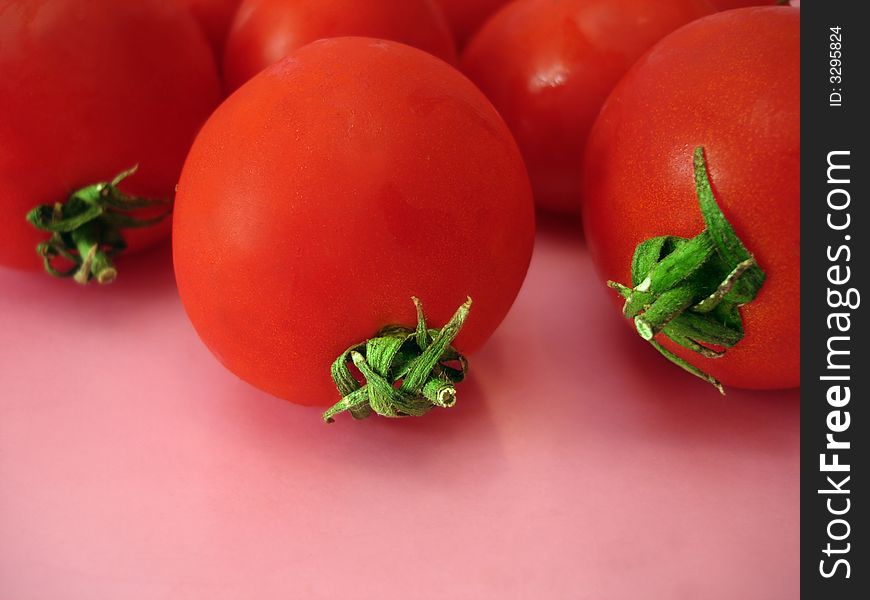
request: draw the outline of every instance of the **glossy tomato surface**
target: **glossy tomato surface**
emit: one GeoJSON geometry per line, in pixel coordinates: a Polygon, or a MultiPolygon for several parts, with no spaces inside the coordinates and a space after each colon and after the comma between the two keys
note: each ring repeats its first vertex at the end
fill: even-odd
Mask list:
{"type": "Polygon", "coordinates": [[[651,2],[647,0],[517,0],[492,17],[470,43],[462,57],[462,69],[487,95],[511,127],[525,158],[538,206],[547,210],[579,214],[580,175],[583,151],[589,131],[607,95],[636,59],[662,37],[688,22],[714,12],[706,0],[672,0],[668,2],[651,2]]]}
{"type": "Polygon", "coordinates": [[[189,9],[199,23],[210,43],[219,61],[222,56],[227,36],[234,17],[241,0],[178,0],[189,9]]]}
{"type": "Polygon", "coordinates": [[[211,117],[193,145],[179,184],[173,232],[175,273],[184,307],[204,342],[229,370],[265,391],[300,404],[327,405],[340,399],[330,378],[330,365],[347,347],[372,337],[385,325],[415,325],[414,295],[422,301],[430,326],[441,327],[468,295],[475,303],[455,346],[466,354],[480,347],[500,324],[521,286],[530,259],[534,230],[534,211],[526,172],[512,135],[487,99],[454,68],[424,52],[398,43],[363,38],[337,38],[315,42],[261,73],[233,94],[211,117]]]}
{"type": "Polygon", "coordinates": [[[455,39],[458,48],[462,48],[473,35],[477,32],[487,19],[503,6],[507,4],[510,0],[433,0],[442,8],[455,39]]]}
{"type": "Polygon", "coordinates": [[[698,146],[705,146],[709,174],[717,201],[745,246],[752,252],[768,277],[755,300],[741,308],[746,337],[719,359],[702,358],[692,352],[668,346],[727,385],[752,388],[781,388],[799,385],[800,132],[800,10],[787,7],[764,7],[725,11],[693,23],[665,38],[637,63],[610,96],[592,132],[586,154],[583,217],[588,246],[604,280],[629,283],[631,259],[637,243],[662,234],[693,237],[703,229],[692,173],[692,150],[698,146]]]}
{"type": "Polygon", "coordinates": [[[424,50],[452,63],[456,63],[456,53],[450,32],[443,16],[431,0],[367,0],[363,2],[356,0],[244,0],[237,14],[229,36],[223,67],[227,90],[233,90],[265,68],[303,46],[318,39],[341,36],[364,36],[398,41],[424,50]]]}
{"type": "MultiPolygon", "coordinates": [[[[28,211],[38,204],[64,201],[71,192],[90,184],[110,180],[122,171],[138,164],[140,169],[120,186],[129,193],[158,198],[171,198],[187,151],[198,129],[219,100],[219,85],[214,59],[193,18],[178,4],[158,0],[119,2],[113,0],[16,0],[0,4],[0,204],[5,229],[0,237],[0,264],[25,269],[41,268],[42,260],[34,250],[39,241],[48,238],[24,220],[28,211]]],[[[157,227],[124,231],[131,250],[168,235],[169,222],[157,227]]]]}

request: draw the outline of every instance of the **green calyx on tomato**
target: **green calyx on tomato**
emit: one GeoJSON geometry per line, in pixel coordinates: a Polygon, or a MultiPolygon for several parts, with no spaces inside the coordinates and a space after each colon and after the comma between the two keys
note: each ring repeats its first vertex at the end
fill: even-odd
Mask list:
{"type": "Polygon", "coordinates": [[[122,234],[122,229],[147,227],[160,222],[171,213],[171,201],[130,196],[118,189],[118,185],[125,179],[135,173],[138,167],[134,166],[116,176],[112,181],[93,184],[73,192],[66,202],[38,205],[27,214],[26,219],[36,228],[51,234],[50,240],[37,244],[36,252],[43,258],[45,271],[56,277],[72,277],[77,283],[84,284],[94,280],[101,284],[111,283],[118,275],[111,258],[126,249],[127,245],[122,234]],[[157,216],[146,218],[133,217],[133,212],[156,206],[166,206],[157,216]],[[72,264],[69,269],[62,271],[55,268],[52,263],[58,256],[72,264]]]}
{"type": "Polygon", "coordinates": [[[632,262],[632,288],[609,280],[607,285],[618,291],[625,300],[623,312],[626,318],[633,319],[638,333],[670,361],[713,385],[724,395],[724,389],[718,380],[669,351],[654,339],[660,333],[675,343],[708,358],[718,358],[742,339],[744,332],[739,307],[753,301],[767,277],[723,215],[715,199],[708,176],[703,146],[694,150],[693,160],[696,191],[706,228],[692,239],[673,236],[655,237],[642,242],[636,247],[632,262]]]}
{"type": "Polygon", "coordinates": [[[450,345],[458,334],[469,313],[472,302],[470,298],[458,308],[447,324],[439,330],[427,328],[421,302],[415,296],[413,300],[417,314],[416,330],[401,326],[384,327],[375,337],[352,346],[340,355],[331,368],[332,378],[342,397],[340,401],[322,414],[325,422],[332,423],[336,414],[347,411],[356,419],[362,419],[374,414],[389,417],[422,416],[435,407],[449,408],[455,405],[456,399],[455,385],[463,380],[467,371],[467,360],[450,345]],[[348,362],[353,363],[366,380],[362,385],[349,370],[348,362]]]}

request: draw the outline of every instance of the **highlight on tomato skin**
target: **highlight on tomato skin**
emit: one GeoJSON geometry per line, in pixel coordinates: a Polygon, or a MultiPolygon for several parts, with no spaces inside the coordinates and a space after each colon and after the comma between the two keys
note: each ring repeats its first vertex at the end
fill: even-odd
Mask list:
{"type": "MultiPolygon", "coordinates": [[[[159,0],[120,2],[113,0],[19,0],[0,10],[0,116],[0,207],[4,220],[4,235],[0,237],[0,265],[27,270],[43,269],[45,260],[36,251],[51,236],[31,225],[25,218],[39,205],[69,207],[70,197],[83,188],[110,181],[127,172],[118,188],[127,197],[158,200],[160,213],[171,200],[182,165],[196,132],[220,100],[220,85],[213,55],[193,18],[178,3],[159,0]]],[[[125,252],[136,251],[168,236],[171,224],[166,218],[153,227],[123,228],[125,252]]],[[[119,239],[101,240],[99,252],[109,252],[121,245],[119,239]]],[[[69,260],[51,263],[66,273],[69,260]]],[[[107,282],[114,277],[109,267],[100,279],[107,282]]],[[[135,215],[145,219],[155,213],[136,211],[135,215]]]]}
{"type": "Polygon", "coordinates": [[[755,300],[740,308],[745,336],[720,358],[706,358],[661,338],[655,338],[669,351],[720,381],[726,388],[777,389],[799,386],[800,362],[800,9],[788,7],[756,7],[721,12],[691,23],[664,38],[633,66],[609,96],[591,132],[585,158],[582,219],[588,248],[603,281],[630,282],[633,252],[640,242],[659,236],[693,237],[703,228],[689,155],[697,146],[704,146],[714,197],[738,237],[750,251],[767,277],[755,300]]]}
{"type": "Polygon", "coordinates": [[[237,12],[229,34],[223,59],[223,68],[226,91],[231,92],[262,70],[307,44],[322,38],[349,36],[363,36],[398,41],[426,51],[452,64],[456,63],[457,55],[451,34],[444,17],[431,0],[367,0],[363,2],[356,0],[243,0],[237,12]]]}
{"type": "Polygon", "coordinates": [[[201,130],[186,162],[178,188],[173,227],[173,251],[177,282],[183,304],[201,339],[228,369],[258,388],[293,402],[326,407],[341,398],[331,377],[331,366],[348,348],[373,337],[390,325],[413,329],[419,320],[411,297],[420,299],[429,328],[443,328],[470,296],[475,303],[452,345],[463,355],[473,354],[494,332],[512,304],[524,280],[534,241],[534,209],[527,175],[518,148],[503,120],[482,93],[453,67],[423,51],[396,42],[363,38],[335,38],[312,43],[254,77],[222,104],[201,130]]]}
{"type": "Polygon", "coordinates": [[[487,95],[508,123],[523,153],[532,183],[537,206],[543,210],[571,215],[579,214],[581,164],[588,134],[601,107],[613,87],[637,59],[656,42],[679,27],[714,12],[707,0],[670,0],[666,3],[646,0],[515,0],[491,17],[464,50],[461,60],[462,69],[487,95]]]}

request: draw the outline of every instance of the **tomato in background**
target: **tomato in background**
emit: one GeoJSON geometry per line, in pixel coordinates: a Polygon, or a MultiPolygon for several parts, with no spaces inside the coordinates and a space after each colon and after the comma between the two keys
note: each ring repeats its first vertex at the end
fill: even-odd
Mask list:
{"type": "MultiPolygon", "coordinates": [[[[185,157],[197,130],[220,100],[219,84],[214,58],[193,18],[178,4],[156,0],[121,2],[114,0],[20,0],[3,3],[0,13],[0,205],[4,219],[4,234],[0,238],[0,264],[21,269],[40,269],[42,260],[35,251],[37,243],[49,237],[26,222],[25,215],[37,205],[65,201],[70,193],[87,185],[107,181],[138,163],[140,169],[120,185],[126,192],[152,198],[171,199],[185,157]]],[[[124,230],[131,251],[168,235],[169,221],[152,228],[124,230]]]]}
{"type": "Polygon", "coordinates": [[[371,338],[385,325],[416,325],[412,295],[421,299],[429,322],[440,328],[469,295],[475,303],[455,345],[460,352],[473,352],[490,337],[514,301],[528,268],[534,237],[534,211],[527,175],[514,140],[498,113],[475,86],[449,65],[425,52],[398,43],[364,38],[333,38],[312,43],[254,77],[220,106],[201,131],[186,162],[178,188],[173,235],[176,276],[183,304],[200,337],[229,370],[261,389],[297,403],[322,406],[338,401],[329,366],[350,345],[371,338]]]}
{"type": "Polygon", "coordinates": [[[632,257],[638,243],[663,234],[692,238],[704,228],[698,206],[692,172],[692,149],[703,145],[715,196],[724,214],[768,278],[756,299],[740,309],[746,336],[719,359],[704,358],[665,339],[659,339],[670,350],[729,386],[764,389],[799,386],[800,347],[799,322],[800,292],[800,9],[785,7],[761,7],[722,12],[689,24],[661,41],[630,70],[610,96],[590,136],[584,169],[583,220],[588,247],[604,281],[630,282],[632,257]]]}
{"type": "Polygon", "coordinates": [[[470,38],[477,32],[487,19],[501,7],[507,4],[510,0],[435,0],[443,10],[453,34],[458,48],[463,48],[470,38]]]}
{"type": "Polygon", "coordinates": [[[601,106],[614,85],[637,58],[662,37],[686,23],[713,12],[706,0],[674,0],[667,2],[651,2],[647,0],[516,0],[491,18],[469,44],[462,56],[462,69],[487,95],[511,127],[525,158],[538,207],[546,210],[579,214],[580,171],[586,139],[601,106]]]}
{"type": "Polygon", "coordinates": [[[201,26],[212,47],[218,62],[222,58],[227,36],[234,17],[241,0],[178,0],[183,4],[187,6],[201,26]]]}
{"type": "Polygon", "coordinates": [[[228,91],[232,91],[262,70],[301,47],[317,39],[342,36],[363,36],[398,41],[429,52],[451,63],[456,63],[456,54],[451,35],[443,16],[430,0],[367,0],[363,2],[356,0],[244,0],[238,11],[229,36],[223,66],[225,81],[228,91]]]}
{"type": "Polygon", "coordinates": [[[711,4],[718,10],[728,10],[738,8],[757,6],[778,4],[777,0],[710,0],[711,4]]]}

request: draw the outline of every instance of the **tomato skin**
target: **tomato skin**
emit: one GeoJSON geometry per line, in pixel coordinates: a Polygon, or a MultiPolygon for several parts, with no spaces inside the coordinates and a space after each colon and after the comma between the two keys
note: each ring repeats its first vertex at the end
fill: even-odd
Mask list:
{"type": "Polygon", "coordinates": [[[580,167],[588,133],[609,92],[636,59],[659,39],[685,23],[714,12],[705,0],[673,0],[664,4],[644,0],[519,0],[506,7],[489,20],[469,44],[462,57],[462,69],[484,91],[506,120],[518,141],[528,167],[537,205],[543,210],[579,214],[580,167]]]}
{"type": "MultiPolygon", "coordinates": [[[[34,252],[38,242],[48,238],[24,220],[28,211],[38,204],[64,201],[71,192],[90,184],[109,180],[122,171],[139,163],[139,171],[120,186],[129,193],[158,198],[171,198],[184,158],[197,130],[219,100],[219,83],[214,60],[202,35],[192,18],[179,6],[159,0],[120,2],[113,0],[23,0],[4,3],[0,11],[0,176],[0,205],[4,219],[4,235],[0,237],[0,264],[14,268],[41,269],[43,260],[34,252]]],[[[156,227],[124,231],[131,251],[168,235],[169,222],[156,227]]]]}
{"type": "Polygon", "coordinates": [[[463,48],[466,44],[481,27],[490,16],[503,6],[507,4],[510,0],[436,0],[444,12],[456,42],[458,48],[463,48]]]}
{"type": "Polygon", "coordinates": [[[415,326],[412,295],[421,298],[429,324],[440,328],[469,295],[475,303],[455,345],[461,352],[472,352],[486,341],[507,313],[524,279],[533,246],[534,212],[528,180],[517,146],[495,109],[475,87],[452,67],[424,52],[395,42],[362,38],[333,38],[312,43],[253,78],[221,105],[201,131],[185,164],[178,190],[173,234],[176,277],[184,307],[203,341],[230,370],[261,389],[296,403],[325,406],[339,400],[328,369],[341,352],[391,324],[415,326]]]}
{"type": "Polygon", "coordinates": [[[227,37],[235,15],[241,0],[178,0],[188,8],[200,25],[209,41],[218,60],[222,58],[227,37]]]}
{"type": "Polygon", "coordinates": [[[693,237],[703,229],[692,174],[692,148],[704,146],[716,199],[738,235],[768,276],[756,300],[741,308],[746,336],[721,359],[706,359],[661,339],[669,348],[729,386],[763,389],[799,386],[800,196],[800,10],[785,6],[730,10],[695,22],[666,37],[632,68],[610,96],[590,136],[584,171],[583,223],[590,252],[603,278],[629,283],[631,258],[638,242],[663,234],[693,237]]]}
{"type": "Polygon", "coordinates": [[[748,7],[766,5],[772,5],[776,4],[776,0],[709,0],[718,11],[748,7]]]}
{"type": "Polygon", "coordinates": [[[345,36],[364,36],[398,41],[425,50],[453,64],[457,61],[456,52],[446,21],[431,0],[368,0],[362,3],[357,0],[244,0],[238,11],[229,36],[223,66],[225,81],[228,91],[234,90],[262,70],[306,44],[322,38],[345,36]]]}

